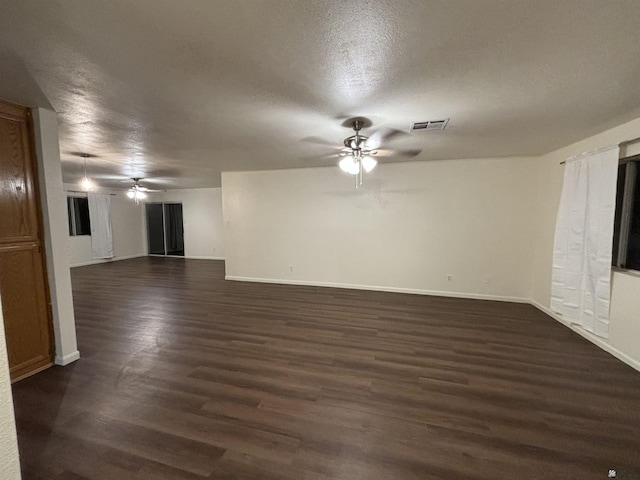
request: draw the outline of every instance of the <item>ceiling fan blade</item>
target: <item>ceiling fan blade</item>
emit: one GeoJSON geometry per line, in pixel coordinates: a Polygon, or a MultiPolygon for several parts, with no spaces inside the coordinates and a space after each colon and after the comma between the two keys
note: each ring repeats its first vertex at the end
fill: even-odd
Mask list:
{"type": "Polygon", "coordinates": [[[371,134],[365,143],[365,148],[372,150],[380,148],[381,145],[389,143],[405,136],[410,136],[409,134],[403,131],[395,129],[388,128],[384,128],[378,130],[371,134]]]}
{"type": "Polygon", "coordinates": [[[416,149],[406,149],[402,150],[398,149],[378,149],[373,157],[385,157],[383,158],[390,157],[399,156],[410,157],[414,157],[420,154],[422,150],[416,149]]]}
{"type": "Polygon", "coordinates": [[[338,152],[337,150],[332,152],[310,153],[306,155],[299,157],[302,161],[315,160],[335,158],[337,156],[338,152]]]}
{"type": "Polygon", "coordinates": [[[301,140],[304,142],[311,143],[313,144],[325,146],[335,146],[336,144],[335,142],[331,142],[318,137],[315,137],[311,136],[313,137],[306,137],[301,140]]]}
{"type": "Polygon", "coordinates": [[[374,151],[375,153],[369,154],[374,157],[388,157],[392,156],[397,152],[395,151],[390,149],[386,149],[382,148],[384,149],[377,149],[374,151]]]}
{"type": "Polygon", "coordinates": [[[417,149],[410,149],[406,150],[397,150],[397,154],[402,156],[409,157],[415,157],[419,155],[422,151],[423,150],[417,149]]]}

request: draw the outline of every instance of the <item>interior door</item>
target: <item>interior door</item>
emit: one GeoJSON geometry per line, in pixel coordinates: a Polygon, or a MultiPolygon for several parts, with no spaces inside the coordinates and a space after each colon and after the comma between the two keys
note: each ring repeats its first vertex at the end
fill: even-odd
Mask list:
{"type": "Polygon", "coordinates": [[[51,329],[48,286],[46,282],[45,262],[42,244],[42,232],[35,164],[30,145],[30,115],[27,109],[0,102],[0,289],[11,379],[15,381],[52,365],[54,354],[51,329]]]}

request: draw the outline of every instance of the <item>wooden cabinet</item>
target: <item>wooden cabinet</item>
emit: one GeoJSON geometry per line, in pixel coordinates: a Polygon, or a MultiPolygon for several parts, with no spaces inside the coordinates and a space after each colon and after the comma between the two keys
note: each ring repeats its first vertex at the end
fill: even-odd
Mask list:
{"type": "Polygon", "coordinates": [[[42,228],[36,169],[31,143],[31,119],[28,109],[0,102],[0,287],[11,378],[15,381],[52,365],[54,356],[52,340],[48,287],[46,281],[42,228]]]}

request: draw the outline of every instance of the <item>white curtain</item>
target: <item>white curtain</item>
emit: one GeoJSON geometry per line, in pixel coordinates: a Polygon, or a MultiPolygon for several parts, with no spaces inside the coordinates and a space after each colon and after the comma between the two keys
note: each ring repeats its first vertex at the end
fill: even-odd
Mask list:
{"type": "Polygon", "coordinates": [[[91,230],[91,240],[93,256],[97,259],[114,258],[112,229],[111,222],[111,200],[110,195],[90,193],[88,193],[88,200],[91,230]]]}
{"type": "Polygon", "coordinates": [[[612,249],[619,150],[618,145],[609,148],[567,159],[565,167],[564,180],[556,226],[553,257],[551,309],[569,322],[581,325],[586,330],[604,338],[608,338],[612,249]]]}

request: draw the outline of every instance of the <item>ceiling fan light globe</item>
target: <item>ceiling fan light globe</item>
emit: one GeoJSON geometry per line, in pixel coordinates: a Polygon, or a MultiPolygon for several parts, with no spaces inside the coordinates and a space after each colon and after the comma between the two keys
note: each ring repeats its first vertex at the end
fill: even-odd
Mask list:
{"type": "Polygon", "coordinates": [[[135,192],[130,190],[130,191],[127,192],[127,197],[131,199],[133,199],[135,195],[135,192]]]}
{"type": "Polygon", "coordinates": [[[377,161],[370,157],[364,157],[362,160],[362,165],[364,169],[367,173],[371,172],[375,167],[377,165],[377,161]]]}
{"type": "Polygon", "coordinates": [[[141,199],[145,199],[147,197],[146,193],[142,192],[143,191],[138,191],[137,194],[137,198],[141,199]]]}
{"type": "Polygon", "coordinates": [[[351,161],[352,160],[348,158],[344,158],[340,160],[338,164],[340,169],[345,172],[348,173],[349,173],[349,168],[350,170],[349,164],[351,161]]]}
{"type": "Polygon", "coordinates": [[[348,174],[355,175],[359,172],[359,168],[357,162],[351,157],[345,157],[339,162],[339,166],[341,170],[348,174]]]}

